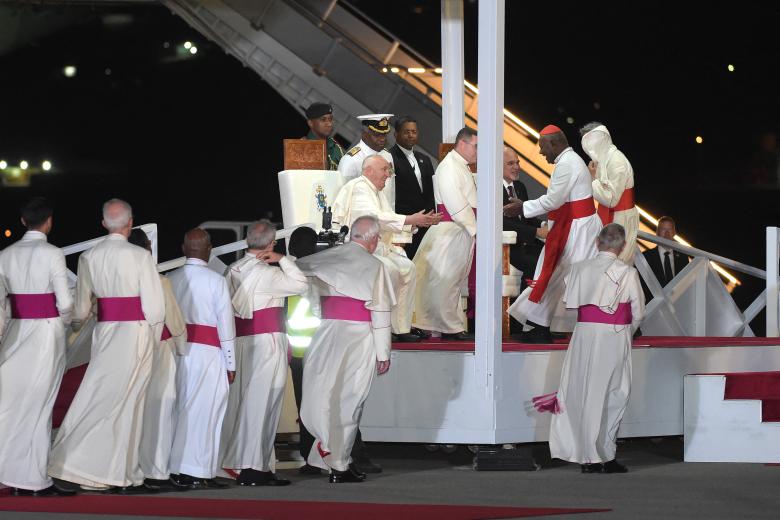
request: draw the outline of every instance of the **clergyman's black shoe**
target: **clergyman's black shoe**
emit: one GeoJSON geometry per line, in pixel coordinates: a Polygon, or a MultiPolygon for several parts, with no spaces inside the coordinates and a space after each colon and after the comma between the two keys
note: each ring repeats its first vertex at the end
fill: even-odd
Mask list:
{"type": "Polygon", "coordinates": [[[620,464],[614,459],[603,464],[602,473],[628,473],[628,469],[625,465],[620,464]]]}
{"type": "Polygon", "coordinates": [[[581,472],[590,474],[597,473],[602,473],[602,464],[598,463],[590,463],[586,464],[581,464],[581,472]]]}
{"type": "Polygon", "coordinates": [[[204,489],[208,487],[204,482],[206,479],[195,477],[185,474],[171,474],[170,479],[173,484],[179,486],[185,486],[189,489],[204,489]]]}
{"type": "Polygon", "coordinates": [[[421,337],[410,333],[404,333],[400,334],[392,334],[392,342],[407,343],[419,342],[423,339],[421,337]]]}
{"type": "Polygon", "coordinates": [[[221,481],[214,478],[208,479],[202,479],[201,484],[202,487],[207,488],[218,489],[222,489],[230,487],[230,484],[221,481]]]}
{"type": "Polygon", "coordinates": [[[249,468],[241,470],[237,483],[241,486],[285,486],[291,484],[290,480],[279,478],[273,473],[269,471],[265,472],[249,468]]]}
{"type": "MultiPolygon", "coordinates": [[[[347,470],[357,477],[363,480],[365,480],[367,476],[365,472],[361,471],[361,469],[353,463],[350,463],[347,470]]],[[[379,468],[379,469],[381,473],[381,468],[379,468]]],[[[368,461],[369,463],[370,465],[370,461],[368,461]]]]}
{"type": "Polygon", "coordinates": [[[430,332],[420,329],[416,327],[411,327],[410,332],[412,334],[418,336],[423,339],[429,339],[431,336],[430,332]]]}
{"type": "Polygon", "coordinates": [[[553,340],[550,333],[549,328],[543,327],[536,327],[528,331],[521,332],[519,339],[522,343],[531,344],[552,344],[553,340]]]}
{"type": "Polygon", "coordinates": [[[444,341],[474,341],[474,335],[466,332],[467,331],[463,331],[456,333],[442,333],[440,338],[444,341]]]}
{"type": "Polygon", "coordinates": [[[349,470],[345,471],[341,471],[331,470],[329,478],[329,483],[357,483],[364,482],[366,478],[361,478],[356,474],[349,470]]]}
{"type": "Polygon", "coordinates": [[[177,492],[190,490],[192,485],[184,484],[179,484],[170,479],[154,479],[148,478],[144,480],[144,486],[157,489],[161,492],[168,492],[177,491],[177,492]]]}
{"type": "Polygon", "coordinates": [[[304,475],[320,476],[322,474],[322,470],[315,466],[309,465],[308,463],[301,466],[298,470],[299,474],[304,475]]]}
{"type": "Polygon", "coordinates": [[[45,497],[59,497],[72,496],[76,495],[76,491],[72,490],[66,490],[53,485],[46,488],[38,490],[29,490],[17,488],[12,488],[12,496],[45,497]]]}
{"type": "Polygon", "coordinates": [[[114,491],[116,494],[123,495],[155,494],[159,492],[159,488],[154,488],[143,485],[139,485],[137,486],[128,486],[116,487],[114,491]]]}

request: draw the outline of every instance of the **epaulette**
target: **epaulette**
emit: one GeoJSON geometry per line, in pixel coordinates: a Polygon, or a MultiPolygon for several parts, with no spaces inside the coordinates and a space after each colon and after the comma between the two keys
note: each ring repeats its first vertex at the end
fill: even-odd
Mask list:
{"type": "Polygon", "coordinates": [[[354,156],[361,151],[359,146],[355,146],[347,152],[347,155],[352,156],[354,156]]]}

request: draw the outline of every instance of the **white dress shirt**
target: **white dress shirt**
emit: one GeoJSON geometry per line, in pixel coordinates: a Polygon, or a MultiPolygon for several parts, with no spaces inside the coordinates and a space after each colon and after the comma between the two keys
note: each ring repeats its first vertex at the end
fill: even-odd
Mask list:
{"type": "Polygon", "coordinates": [[[421,175],[421,171],[419,166],[418,161],[414,154],[413,149],[407,149],[403,147],[399,144],[399,148],[404,154],[408,160],[413,169],[419,185],[422,192],[423,189],[421,175]]]}

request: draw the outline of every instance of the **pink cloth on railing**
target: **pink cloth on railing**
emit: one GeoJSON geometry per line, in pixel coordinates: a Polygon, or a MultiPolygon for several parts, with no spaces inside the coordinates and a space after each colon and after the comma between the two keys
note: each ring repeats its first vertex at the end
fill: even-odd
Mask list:
{"type": "Polygon", "coordinates": [[[186,324],[187,340],[188,343],[196,343],[221,348],[221,344],[217,328],[214,326],[195,324],[186,324]]]}
{"type": "Polygon", "coordinates": [[[282,333],[286,332],[286,315],[283,307],[273,307],[264,309],[254,310],[252,319],[235,318],[236,336],[241,337],[267,333],[282,333]]]}
{"type": "Polygon", "coordinates": [[[541,413],[549,413],[558,414],[562,412],[557,397],[557,392],[546,394],[532,398],[533,405],[536,410],[541,413]]]}
{"type": "Polygon", "coordinates": [[[365,301],[360,300],[348,297],[336,296],[325,296],[321,298],[322,314],[322,319],[371,322],[371,311],[365,308],[365,301]]]}
{"type": "Polygon", "coordinates": [[[106,297],[97,299],[98,315],[98,322],[105,322],[140,321],[146,320],[142,308],[140,296],[132,297],[106,297]]]}
{"type": "Polygon", "coordinates": [[[60,317],[56,304],[56,297],[54,293],[43,293],[41,294],[8,294],[11,310],[11,317],[14,319],[43,319],[60,317]]]}
{"type": "Polygon", "coordinates": [[[578,322],[597,323],[615,325],[630,325],[632,322],[632,315],[630,303],[627,302],[619,304],[614,314],[610,314],[603,311],[596,305],[584,305],[579,307],[578,312],[578,322]]]}

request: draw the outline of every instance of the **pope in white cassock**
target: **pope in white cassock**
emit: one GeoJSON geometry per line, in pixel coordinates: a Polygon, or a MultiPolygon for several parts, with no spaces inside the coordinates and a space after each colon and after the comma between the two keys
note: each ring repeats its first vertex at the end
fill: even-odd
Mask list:
{"type": "MultiPolygon", "coordinates": [[[[165,305],[165,313],[164,324],[159,341],[153,351],[151,375],[145,398],[140,454],[140,465],[145,477],[144,486],[169,490],[187,490],[189,486],[178,486],[170,480],[169,462],[173,436],[176,395],[176,355],[182,355],[186,340],[184,319],[173,294],[170,282],[166,277],[161,275],[160,279],[163,290],[165,305]]],[[[143,230],[137,227],[131,231],[128,241],[151,252],[151,243],[143,230]]]]}
{"type": "Polygon", "coordinates": [[[550,329],[558,331],[572,331],[576,319],[575,312],[566,310],[562,303],[564,280],[572,264],[592,257],[596,255],[595,239],[602,226],[593,202],[590,174],[583,160],[569,145],[563,132],[557,127],[550,125],[541,130],[539,142],[540,151],[548,162],[555,165],[546,194],[534,200],[527,201],[511,200],[504,208],[504,215],[515,216],[521,211],[526,218],[536,217],[547,213],[549,231],[537,265],[533,280],[509,308],[509,314],[532,330],[523,333],[522,340],[529,343],[552,343],[550,329]]]}
{"type": "MultiPolygon", "coordinates": [[[[354,179],[359,178],[362,174],[363,161],[368,157],[378,155],[382,156],[393,168],[393,161],[392,154],[385,147],[387,143],[387,136],[390,131],[389,118],[393,117],[393,114],[371,114],[358,117],[362,125],[361,140],[344,154],[339,162],[338,169],[345,184],[354,179]]],[[[395,183],[391,178],[383,191],[392,209],[395,209],[395,183]]]]}
{"type": "Polygon", "coordinates": [[[291,258],[274,252],[276,229],[269,220],[261,220],[249,226],[246,239],[248,250],[244,257],[230,265],[225,274],[231,295],[236,327],[236,352],[237,374],[230,391],[227,411],[222,432],[221,467],[241,471],[237,480],[239,485],[250,486],[266,485],[273,486],[288,485],[291,481],[276,477],[274,445],[281,412],[288,371],[288,341],[286,333],[286,315],[284,307],[286,297],[303,294],[308,288],[307,279],[291,258]],[[278,267],[270,265],[278,262],[278,267]]]}
{"type": "Polygon", "coordinates": [[[228,399],[229,385],[235,378],[236,362],[234,353],[235,329],[230,293],[225,278],[207,267],[212,248],[209,233],[196,227],[185,234],[183,252],[187,258],[184,266],[167,275],[185,320],[187,340],[185,355],[177,357],[177,392],[176,421],[170,463],[171,479],[177,484],[195,488],[226,487],[214,479],[218,470],[220,437],[228,399]]]}
{"type": "Polygon", "coordinates": [[[567,278],[564,299],[566,307],[577,312],[578,320],[564,360],[558,392],[535,398],[534,403],[538,410],[553,412],[549,443],[552,457],[581,464],[583,473],[625,473],[627,469],[616,461],[616,439],[621,420],[627,405],[631,386],[631,360],[632,338],[644,315],[644,298],[637,271],[617,258],[625,244],[625,232],[621,225],[612,223],[605,226],[598,236],[598,256],[573,265],[567,278]]]}
{"type": "Polygon", "coordinates": [[[379,243],[380,226],[375,216],[363,216],[353,222],[349,243],[297,260],[298,266],[310,279],[310,300],[313,310],[322,320],[307,351],[304,364],[302,404],[300,414],[301,420],[316,440],[308,456],[308,464],[330,471],[330,483],[361,482],[366,478],[353,464],[350,455],[365,402],[375,373],[383,374],[389,369],[391,344],[390,311],[395,302],[392,283],[383,263],[372,254],[379,243]]]}
{"type": "Polygon", "coordinates": [[[54,441],[49,464],[49,473],[52,477],[77,483],[88,490],[103,490],[116,485],[121,493],[150,492],[143,486],[144,476],[140,467],[139,456],[145,393],[150,378],[153,352],[161,333],[165,312],[164,298],[160,281],[153,259],[147,251],[127,242],[132,226],[131,207],[124,201],[113,199],[103,205],[103,225],[109,232],[108,237],[80,255],[73,322],[84,322],[96,303],[97,323],[93,331],[90,364],[54,441]]]}
{"type": "Polygon", "coordinates": [[[581,129],[583,149],[592,160],[588,165],[592,178],[593,197],[599,205],[597,212],[604,225],[614,222],[622,225],[626,233],[626,246],[620,255],[620,259],[632,266],[637,248],[636,242],[639,223],[639,215],[634,203],[634,176],[632,166],[626,157],[612,142],[610,133],[605,126],[597,122],[593,122],[586,125],[581,129]]]}
{"type": "Polygon", "coordinates": [[[469,168],[469,163],[476,162],[477,150],[477,133],[469,128],[465,128],[457,133],[455,146],[439,164],[433,177],[434,193],[438,212],[442,214],[441,222],[429,230],[421,242],[414,259],[417,275],[413,325],[421,329],[441,332],[442,339],[465,340],[473,339],[472,335],[466,333],[466,317],[461,304],[461,292],[468,285],[472,297],[475,289],[472,267],[476,233],[476,215],[477,195],[474,175],[469,168]]]}
{"type": "Polygon", "coordinates": [[[0,252],[0,374],[0,484],[11,487],[15,496],[58,496],[74,494],[54,486],[46,471],[51,441],[51,420],[54,403],[65,367],[65,328],[70,322],[73,302],[67,282],[65,258],[61,250],[46,241],[52,226],[52,208],[44,199],[36,198],[27,203],[22,211],[22,222],[28,230],[20,240],[0,252]]]}
{"type": "Polygon", "coordinates": [[[374,254],[384,263],[391,277],[397,303],[393,309],[391,317],[392,331],[395,341],[408,342],[420,341],[420,336],[411,333],[416,277],[414,263],[406,257],[403,249],[393,243],[395,236],[401,234],[410,237],[404,242],[411,242],[411,235],[415,226],[426,227],[437,224],[442,217],[437,213],[421,211],[412,215],[402,215],[395,213],[385,195],[386,183],[393,175],[390,164],[381,156],[375,155],[366,158],[363,163],[362,175],[344,185],[338,193],[332,208],[334,227],[339,228],[343,225],[350,226],[359,216],[372,215],[378,218],[380,226],[380,241],[374,254]]]}

